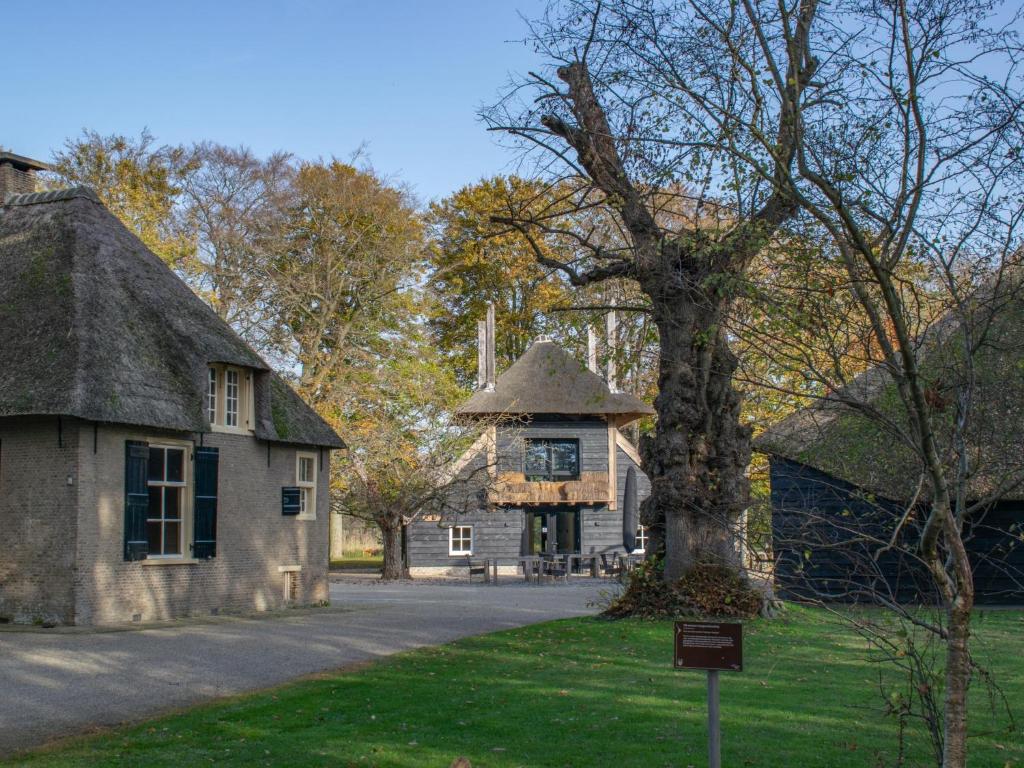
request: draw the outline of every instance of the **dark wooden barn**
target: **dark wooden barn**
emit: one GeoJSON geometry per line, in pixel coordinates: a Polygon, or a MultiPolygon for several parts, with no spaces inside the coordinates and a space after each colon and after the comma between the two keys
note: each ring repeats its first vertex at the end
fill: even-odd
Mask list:
{"type": "MultiPolygon", "coordinates": [[[[914,453],[898,437],[898,426],[907,420],[892,378],[880,367],[864,373],[842,389],[783,420],[755,440],[755,448],[769,456],[775,577],[778,590],[783,596],[860,600],[873,593],[898,602],[933,601],[938,597],[911,544],[926,511],[928,487],[914,453]],[[866,404],[883,418],[870,418],[850,403],[866,404]]],[[[959,452],[953,426],[956,394],[964,391],[958,344],[960,324],[949,317],[940,321],[923,341],[922,374],[934,383],[933,419],[937,429],[940,455],[947,458],[949,478],[961,473],[963,531],[973,565],[977,603],[1016,604],[1024,602],[1024,305],[1015,282],[999,288],[1007,293],[977,304],[989,313],[976,327],[984,327],[986,335],[971,358],[971,414],[959,452]]]]}

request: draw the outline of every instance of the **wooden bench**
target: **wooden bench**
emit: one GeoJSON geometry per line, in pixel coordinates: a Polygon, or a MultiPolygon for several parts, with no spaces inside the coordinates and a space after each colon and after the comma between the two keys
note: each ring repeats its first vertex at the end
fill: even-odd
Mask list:
{"type": "Polygon", "coordinates": [[[469,581],[472,583],[474,576],[482,576],[484,583],[488,583],[497,584],[498,577],[497,573],[498,567],[497,559],[485,559],[477,561],[468,560],[469,581]]]}

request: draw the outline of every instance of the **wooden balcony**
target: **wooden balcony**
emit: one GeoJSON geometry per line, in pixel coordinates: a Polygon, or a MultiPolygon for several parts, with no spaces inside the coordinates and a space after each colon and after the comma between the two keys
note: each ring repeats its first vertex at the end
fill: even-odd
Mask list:
{"type": "Polygon", "coordinates": [[[582,472],[579,480],[565,481],[528,481],[523,473],[515,472],[504,472],[499,474],[493,489],[490,494],[490,502],[497,504],[551,504],[566,503],[599,504],[610,503],[609,475],[605,472],[582,472]]]}

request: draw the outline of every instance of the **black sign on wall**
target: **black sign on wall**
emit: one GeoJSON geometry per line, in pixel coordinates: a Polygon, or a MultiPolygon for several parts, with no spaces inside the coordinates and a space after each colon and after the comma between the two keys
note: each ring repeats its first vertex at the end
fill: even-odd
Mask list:
{"type": "Polygon", "coordinates": [[[282,487],[282,515],[289,516],[299,515],[300,511],[300,489],[297,487],[282,487]]]}
{"type": "Polygon", "coordinates": [[[742,623],[718,623],[677,621],[675,625],[675,659],[674,666],[678,669],[690,669],[742,671],[742,623]]]}

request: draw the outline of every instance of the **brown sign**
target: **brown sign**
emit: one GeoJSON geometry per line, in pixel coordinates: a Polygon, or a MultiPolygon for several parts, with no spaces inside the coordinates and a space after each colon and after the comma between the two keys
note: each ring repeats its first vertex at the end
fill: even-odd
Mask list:
{"type": "Polygon", "coordinates": [[[678,621],[675,624],[675,654],[674,667],[678,669],[692,669],[742,671],[742,625],[738,623],[717,623],[678,621]]]}

